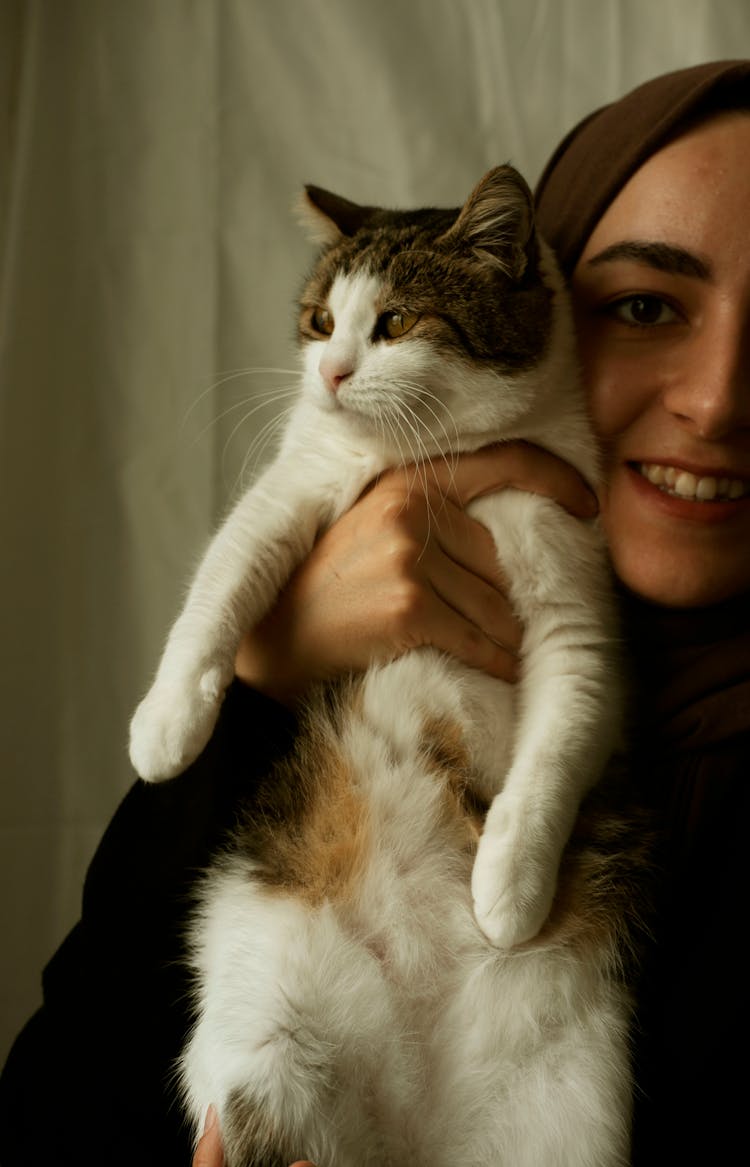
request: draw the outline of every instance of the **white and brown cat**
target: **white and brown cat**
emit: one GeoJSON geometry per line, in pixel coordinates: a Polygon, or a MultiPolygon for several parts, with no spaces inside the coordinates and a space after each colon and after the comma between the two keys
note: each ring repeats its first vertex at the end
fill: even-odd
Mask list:
{"type": "MultiPolygon", "coordinates": [[[[610,819],[579,810],[619,741],[622,705],[608,567],[597,524],[574,519],[547,499],[511,489],[472,502],[470,510],[491,532],[524,633],[520,682],[510,686],[426,648],[310,696],[294,755],[277,767],[246,807],[243,825],[205,879],[190,941],[196,977],[196,1025],[181,1065],[185,1096],[196,1125],[210,1103],[219,1108],[229,1167],[280,1165],[311,1157],[323,1167],[420,1164],[606,1167],[627,1162],[630,1079],[627,1042],[629,994],[620,968],[628,946],[637,866],[610,819]]],[[[151,781],[175,776],[197,756],[212,733],[242,633],[260,620],[317,536],[386,468],[519,438],[545,446],[596,482],[597,460],[576,370],[568,302],[553,257],[535,229],[530,191],[515,169],[490,170],[461,209],[400,211],[358,206],[315,187],[306,188],[307,208],[326,244],[300,299],[302,367],[299,398],[275,460],[235,507],[210,545],[169,638],[154,683],[131,722],[131,757],[138,774],[151,781]]]]}

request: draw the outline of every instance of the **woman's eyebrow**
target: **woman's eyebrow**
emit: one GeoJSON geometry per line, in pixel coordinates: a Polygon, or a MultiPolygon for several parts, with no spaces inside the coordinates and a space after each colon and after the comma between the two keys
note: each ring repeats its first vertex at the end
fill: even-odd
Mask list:
{"type": "Polygon", "coordinates": [[[664,243],[634,240],[619,242],[611,245],[588,260],[588,265],[592,266],[624,259],[642,263],[664,272],[707,280],[711,279],[711,269],[708,263],[691,252],[681,247],[664,243]]]}

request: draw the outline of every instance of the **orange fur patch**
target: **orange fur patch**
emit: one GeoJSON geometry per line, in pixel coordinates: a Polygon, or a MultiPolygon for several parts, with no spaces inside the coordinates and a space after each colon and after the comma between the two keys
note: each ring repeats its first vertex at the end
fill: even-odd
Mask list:
{"type": "Polygon", "coordinates": [[[469,830],[470,843],[475,846],[481,833],[487,806],[474,792],[471,785],[472,774],[469,755],[460,725],[445,718],[430,718],[424,723],[420,751],[427,764],[445,781],[446,809],[452,818],[458,817],[469,830]]]}
{"type": "Polygon", "coordinates": [[[300,896],[312,904],[318,904],[327,899],[348,899],[369,851],[370,835],[367,808],[354,789],[350,765],[341,755],[322,758],[323,766],[322,772],[309,775],[318,792],[304,821],[300,835],[289,851],[290,873],[300,896]]]}
{"type": "Polygon", "coordinates": [[[370,821],[367,805],[358,792],[352,767],[340,748],[336,731],[312,728],[299,738],[297,753],[277,767],[241,829],[247,840],[247,851],[260,861],[256,876],[266,884],[295,895],[314,906],[328,899],[339,902],[350,898],[370,851],[370,821]]]}

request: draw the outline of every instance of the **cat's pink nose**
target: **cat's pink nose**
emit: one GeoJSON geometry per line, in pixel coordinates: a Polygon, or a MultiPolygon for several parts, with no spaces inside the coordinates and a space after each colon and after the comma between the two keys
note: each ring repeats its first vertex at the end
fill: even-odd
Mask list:
{"type": "Polygon", "coordinates": [[[331,393],[336,394],[341,384],[353,371],[351,362],[344,357],[328,353],[320,360],[319,370],[324,383],[331,393]]]}

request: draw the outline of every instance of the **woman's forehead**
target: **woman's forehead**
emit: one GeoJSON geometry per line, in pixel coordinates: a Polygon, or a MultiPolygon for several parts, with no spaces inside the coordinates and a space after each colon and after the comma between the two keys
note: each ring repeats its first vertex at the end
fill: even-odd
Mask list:
{"type": "Polygon", "coordinates": [[[747,209],[750,205],[750,112],[733,111],[718,115],[693,127],[652,155],[631,177],[601,217],[584,248],[580,263],[588,262],[594,254],[620,240],[670,241],[695,248],[697,252],[725,245],[732,238],[747,239],[747,209]]]}

